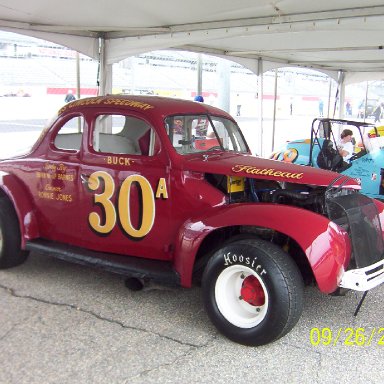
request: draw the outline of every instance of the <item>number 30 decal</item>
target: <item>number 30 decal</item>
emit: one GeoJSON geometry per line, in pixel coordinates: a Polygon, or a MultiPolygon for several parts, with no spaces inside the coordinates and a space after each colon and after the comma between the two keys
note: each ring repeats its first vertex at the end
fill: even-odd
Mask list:
{"type": "MultiPolygon", "coordinates": [[[[126,234],[134,238],[142,238],[150,232],[154,224],[155,212],[155,203],[153,190],[148,180],[144,177],[140,175],[130,175],[122,183],[118,196],[117,203],[118,216],[121,227],[126,234]],[[139,228],[134,228],[131,221],[130,209],[131,187],[134,182],[140,189],[141,202],[138,203],[142,208],[139,228]]],[[[91,228],[98,233],[105,235],[110,233],[116,225],[117,215],[115,206],[111,200],[115,191],[115,184],[111,175],[103,171],[96,171],[90,175],[88,182],[88,187],[91,191],[95,191],[102,187],[102,193],[94,195],[94,203],[100,205],[103,211],[102,215],[104,223],[102,225],[102,217],[96,212],[91,212],[88,218],[91,228]]],[[[168,198],[165,181],[162,177],[159,182],[156,194],[156,198],[168,198]]]]}

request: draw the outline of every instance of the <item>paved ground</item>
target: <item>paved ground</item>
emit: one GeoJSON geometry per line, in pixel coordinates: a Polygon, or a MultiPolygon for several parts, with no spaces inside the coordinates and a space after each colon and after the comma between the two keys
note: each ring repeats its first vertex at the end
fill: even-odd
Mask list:
{"type": "Polygon", "coordinates": [[[361,295],[349,294],[345,297],[330,297],[321,295],[314,287],[305,290],[305,307],[302,318],[292,332],[275,343],[257,348],[245,347],[234,343],[221,336],[210,323],[202,307],[200,288],[168,290],[158,288],[133,293],[125,288],[121,277],[32,253],[27,262],[17,268],[0,271],[0,383],[8,384],[35,383],[94,383],[248,383],[252,382],[275,383],[383,383],[382,359],[384,348],[384,329],[380,335],[375,333],[369,343],[373,329],[384,327],[383,312],[384,286],[369,293],[358,316],[352,316],[361,295]],[[339,330],[343,330],[336,345],[311,345],[310,334],[312,328],[328,328],[333,331],[333,343],[339,330]],[[365,346],[349,345],[344,329],[365,328],[365,346]]]}

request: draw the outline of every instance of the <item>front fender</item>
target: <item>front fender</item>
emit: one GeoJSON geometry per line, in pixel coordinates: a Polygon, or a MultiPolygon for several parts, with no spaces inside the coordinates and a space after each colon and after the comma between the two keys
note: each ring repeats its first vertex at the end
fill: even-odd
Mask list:
{"type": "Polygon", "coordinates": [[[351,251],[351,244],[346,232],[325,217],[304,209],[281,205],[259,203],[261,204],[239,204],[212,209],[209,214],[187,220],[180,230],[175,252],[176,257],[174,265],[181,277],[181,284],[186,287],[191,286],[193,266],[198,249],[205,237],[210,233],[218,229],[233,226],[255,226],[272,229],[287,235],[296,241],[305,253],[313,272],[319,288],[322,292],[330,293],[336,290],[343,271],[349,262],[351,251]]]}
{"type": "Polygon", "coordinates": [[[24,248],[26,240],[35,238],[39,236],[38,230],[38,226],[32,203],[32,198],[31,198],[28,190],[19,178],[12,174],[6,172],[0,171],[0,188],[5,193],[12,203],[18,217],[20,227],[21,239],[21,247],[24,248]]]}

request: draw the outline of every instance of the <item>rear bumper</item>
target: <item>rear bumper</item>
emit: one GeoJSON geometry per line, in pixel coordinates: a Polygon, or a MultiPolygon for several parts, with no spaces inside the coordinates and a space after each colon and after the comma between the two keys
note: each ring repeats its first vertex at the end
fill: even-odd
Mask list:
{"type": "Polygon", "coordinates": [[[338,285],[340,287],[358,291],[367,291],[378,286],[384,282],[384,259],[366,267],[355,269],[350,270],[346,271],[342,274],[341,279],[338,285]]]}

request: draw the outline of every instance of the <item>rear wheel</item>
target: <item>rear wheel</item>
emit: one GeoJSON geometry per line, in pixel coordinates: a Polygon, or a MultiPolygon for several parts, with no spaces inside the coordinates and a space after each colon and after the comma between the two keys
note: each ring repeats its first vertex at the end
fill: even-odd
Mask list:
{"type": "Polygon", "coordinates": [[[20,247],[21,245],[21,239],[18,219],[15,211],[11,203],[5,198],[0,198],[0,269],[8,268],[16,266],[24,262],[28,255],[28,251],[22,251],[20,247]]]}
{"type": "Polygon", "coordinates": [[[232,242],[228,244],[214,254],[208,263],[204,272],[202,284],[205,307],[211,320],[218,330],[230,339],[241,344],[254,346],[266,344],[283,336],[291,330],[300,318],[302,312],[303,294],[303,285],[302,278],[297,267],[289,255],[273,244],[257,239],[250,239],[232,242]]]}

